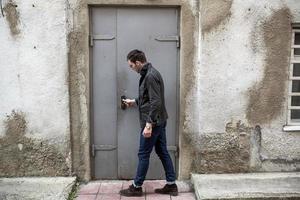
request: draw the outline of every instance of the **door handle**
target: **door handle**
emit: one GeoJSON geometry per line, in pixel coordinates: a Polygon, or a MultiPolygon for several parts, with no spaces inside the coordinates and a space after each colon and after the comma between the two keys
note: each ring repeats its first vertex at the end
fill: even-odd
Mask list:
{"type": "Polygon", "coordinates": [[[125,95],[122,95],[121,98],[121,109],[124,110],[127,108],[127,107],[123,100],[126,99],[127,99],[125,95]]]}

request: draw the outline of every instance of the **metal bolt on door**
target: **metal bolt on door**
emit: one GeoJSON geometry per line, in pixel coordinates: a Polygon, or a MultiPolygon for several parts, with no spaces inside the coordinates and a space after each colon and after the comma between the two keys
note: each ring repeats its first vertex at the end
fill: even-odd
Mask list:
{"type": "MultiPolygon", "coordinates": [[[[167,139],[169,151],[175,166],[177,150],[177,122],[178,100],[177,96],[178,87],[177,78],[179,38],[178,33],[178,12],[176,8],[149,8],[95,7],[91,9],[92,30],[90,36],[90,44],[92,47],[92,100],[93,104],[92,127],[92,155],[94,159],[94,179],[133,179],[135,174],[138,160],[137,154],[139,143],[140,128],[137,108],[133,108],[122,110],[120,104],[120,99],[123,95],[129,98],[135,98],[138,94],[138,84],[140,75],[131,70],[128,66],[126,58],[128,52],[133,49],[140,49],[144,51],[149,62],[162,73],[165,84],[165,93],[167,110],[169,115],[167,130],[167,139]]],[[[147,179],[164,179],[164,171],[161,163],[153,149],[147,179]]]]}

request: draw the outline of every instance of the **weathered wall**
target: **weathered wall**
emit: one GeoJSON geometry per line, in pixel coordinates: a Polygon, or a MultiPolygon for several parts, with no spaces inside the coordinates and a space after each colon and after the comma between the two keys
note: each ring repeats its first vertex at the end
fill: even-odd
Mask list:
{"type": "Polygon", "coordinates": [[[191,171],[203,173],[245,172],[256,171],[296,171],[300,169],[300,132],[283,132],[282,128],[286,123],[286,113],[290,48],[291,30],[291,23],[300,21],[299,15],[300,3],[296,1],[271,1],[264,0],[260,1],[250,0],[246,1],[238,0],[222,0],[218,1],[202,0],[200,4],[201,24],[201,39],[200,43],[201,49],[199,69],[199,105],[200,125],[199,132],[190,136],[189,141],[194,147],[190,153],[196,158],[191,164],[191,171]]]}
{"type": "Polygon", "coordinates": [[[0,15],[0,39],[1,43],[0,54],[0,126],[0,176],[47,176],[70,175],[71,169],[69,110],[67,50],[66,13],[66,3],[60,0],[48,1],[40,1],[4,0],[3,5],[3,12],[4,16],[0,15]]]}
{"type": "Polygon", "coordinates": [[[189,178],[190,172],[210,173],[264,171],[299,171],[300,161],[300,132],[282,132],[282,126],[286,124],[287,84],[291,23],[300,21],[300,2],[295,0],[275,1],[235,0],[159,0],[155,1],[143,0],[91,0],[87,1],[73,0],[44,2],[13,0],[5,0],[4,5],[4,17],[0,16],[0,39],[1,43],[0,56],[0,176],[57,175],[69,175],[73,172],[83,180],[89,180],[91,176],[89,117],[89,92],[88,5],[125,5],[172,6],[176,5],[181,7],[181,32],[180,73],[179,178],[184,179],[189,178]]]}
{"type": "MultiPolygon", "coordinates": [[[[141,5],[156,6],[181,6],[182,46],[181,61],[182,65],[181,76],[182,96],[189,96],[189,99],[181,98],[180,103],[182,112],[180,128],[181,133],[188,133],[198,125],[197,120],[191,121],[197,113],[189,111],[194,110],[196,91],[192,85],[196,85],[196,70],[198,38],[198,10],[199,6],[198,1],[165,0],[161,1],[150,1],[118,0],[104,1],[100,0],[80,1],[76,0],[64,1],[41,2],[29,1],[23,2],[18,0],[12,1],[7,0],[3,2],[5,16],[0,18],[0,26],[5,28],[0,30],[0,38],[2,43],[6,48],[1,48],[0,55],[1,74],[4,78],[0,80],[1,86],[0,125],[1,138],[0,143],[0,150],[1,160],[0,175],[6,176],[49,175],[69,175],[71,171],[83,180],[89,180],[91,176],[89,115],[89,59],[88,38],[89,30],[88,5],[126,5],[137,6],[141,5]]],[[[186,162],[182,159],[181,170],[185,176],[189,175],[190,170],[185,167],[186,162]]],[[[188,144],[181,138],[181,153],[189,153],[184,146],[188,144]]]]}
{"type": "Polygon", "coordinates": [[[89,29],[88,7],[86,2],[73,0],[75,1],[69,1],[68,19],[71,20],[68,24],[68,46],[69,50],[68,55],[68,61],[70,76],[69,88],[70,94],[70,119],[71,123],[72,149],[72,163],[75,174],[82,180],[87,181],[91,179],[90,146],[89,108],[89,55],[88,39],[89,29]]]}

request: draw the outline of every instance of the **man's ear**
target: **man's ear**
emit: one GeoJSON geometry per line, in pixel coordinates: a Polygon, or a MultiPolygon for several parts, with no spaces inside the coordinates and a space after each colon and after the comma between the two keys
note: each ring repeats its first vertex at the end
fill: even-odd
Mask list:
{"type": "Polygon", "coordinates": [[[139,61],[137,61],[136,60],[135,65],[141,66],[142,63],[139,61]]]}

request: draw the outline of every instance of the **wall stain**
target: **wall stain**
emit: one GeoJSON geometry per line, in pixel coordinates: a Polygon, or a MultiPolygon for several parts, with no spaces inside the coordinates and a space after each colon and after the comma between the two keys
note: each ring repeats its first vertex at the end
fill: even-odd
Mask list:
{"type": "Polygon", "coordinates": [[[6,129],[6,133],[4,137],[0,138],[0,176],[8,177],[29,176],[66,176],[70,175],[70,170],[66,162],[67,155],[61,154],[54,146],[46,144],[45,142],[36,139],[32,139],[25,136],[27,128],[27,122],[25,118],[25,114],[22,112],[13,110],[11,114],[7,116],[7,118],[4,122],[6,129]]]}
{"type": "Polygon", "coordinates": [[[286,85],[288,77],[291,35],[291,16],[289,8],[282,8],[281,10],[275,11],[269,19],[261,25],[263,30],[263,40],[265,44],[266,52],[264,75],[261,81],[249,89],[249,100],[247,108],[246,118],[250,124],[262,124],[267,123],[276,118],[282,112],[286,94],[286,85]]]}
{"type": "Polygon", "coordinates": [[[20,23],[19,12],[17,10],[17,6],[15,2],[11,0],[4,6],[3,10],[5,14],[7,21],[9,25],[10,31],[13,36],[16,36],[20,34],[19,23],[20,23]]]}
{"type": "Polygon", "coordinates": [[[257,143],[253,144],[253,137],[255,137],[255,129],[244,124],[240,121],[236,122],[230,122],[226,124],[225,132],[221,133],[209,133],[199,136],[198,141],[197,148],[195,148],[192,156],[193,160],[192,165],[192,171],[196,173],[235,173],[248,172],[252,171],[253,167],[250,162],[252,156],[258,157],[258,155],[253,155],[252,150],[255,146],[260,145],[257,143]]]}
{"type": "Polygon", "coordinates": [[[214,29],[221,25],[224,22],[228,21],[228,20],[231,16],[231,8],[233,0],[220,0],[216,1],[208,0],[202,0],[200,5],[201,7],[200,14],[201,12],[201,22],[202,34],[204,34],[210,32],[214,29]]]}

